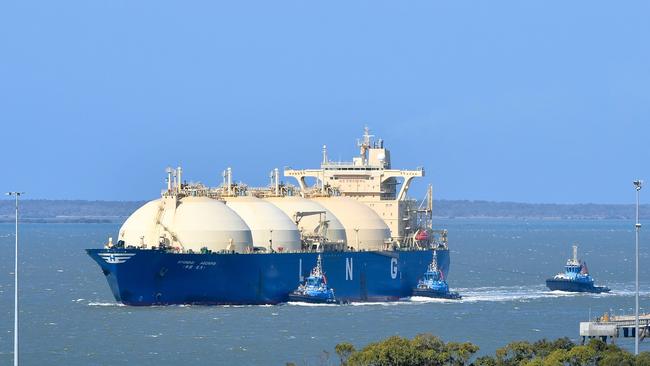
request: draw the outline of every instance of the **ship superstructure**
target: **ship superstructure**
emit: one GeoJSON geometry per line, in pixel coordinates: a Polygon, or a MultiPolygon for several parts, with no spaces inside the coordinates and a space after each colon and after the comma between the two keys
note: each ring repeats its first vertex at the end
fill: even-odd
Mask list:
{"type": "Polygon", "coordinates": [[[382,140],[374,142],[367,128],[359,144],[361,154],[348,163],[330,162],[324,148],[321,168],[301,170],[285,169],[284,175],[298,179],[298,188],[281,182],[278,169],[272,170],[269,187],[256,188],[234,182],[231,167],[224,171],[222,184],[216,188],[184,181],[182,168],[167,169],[167,185],[159,199],[148,202],[131,215],[122,226],[115,244],[110,240],[105,249],[89,249],[88,253],[102,268],[117,301],[134,305],[189,303],[216,304],[254,304],[286,301],[288,296],[318,262],[327,267],[329,283],[341,301],[364,301],[396,299],[410,295],[422,270],[430,261],[432,250],[437,252],[438,267],[446,278],[449,267],[449,255],[445,230],[433,230],[431,224],[432,198],[430,187],[426,198],[419,203],[406,197],[413,178],[424,176],[424,169],[396,170],[391,168],[390,155],[382,140]],[[316,176],[318,183],[309,187],[305,180],[316,176]]]}
{"type": "Polygon", "coordinates": [[[300,194],[304,197],[323,195],[327,196],[338,195],[354,199],[365,204],[376,212],[389,227],[391,241],[405,245],[413,245],[418,229],[423,229],[426,224],[422,222],[422,214],[430,214],[432,203],[431,189],[429,190],[424,209],[418,206],[416,200],[408,199],[407,193],[414,178],[425,177],[424,167],[411,170],[392,169],[390,151],[385,147],[382,139],[374,140],[366,126],[362,139],[356,143],[360,150],[359,155],[348,162],[331,161],[328,157],[326,146],[323,146],[323,154],[320,169],[285,169],[284,176],[296,178],[300,189],[300,194]],[[306,178],[315,178],[318,182],[315,187],[307,187],[306,178]]]}

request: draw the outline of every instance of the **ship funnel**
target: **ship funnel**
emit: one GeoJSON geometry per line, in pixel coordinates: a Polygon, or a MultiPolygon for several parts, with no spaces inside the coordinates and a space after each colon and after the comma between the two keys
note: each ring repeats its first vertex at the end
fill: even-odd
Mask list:
{"type": "Polygon", "coordinates": [[[577,262],[578,258],[577,260],[577,253],[578,247],[577,245],[573,245],[573,261],[577,262]]]}
{"type": "Polygon", "coordinates": [[[275,168],[273,172],[274,178],[274,186],[275,194],[278,195],[280,194],[279,189],[279,169],[277,168],[275,168]]]}

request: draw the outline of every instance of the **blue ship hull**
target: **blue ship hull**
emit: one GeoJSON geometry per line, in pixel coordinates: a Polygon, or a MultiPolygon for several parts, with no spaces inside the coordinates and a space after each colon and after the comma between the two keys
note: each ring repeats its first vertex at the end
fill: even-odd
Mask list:
{"type": "Polygon", "coordinates": [[[546,282],[548,288],[553,291],[581,292],[598,293],[608,292],[611,290],[606,287],[594,286],[593,283],[576,281],[572,280],[564,279],[547,279],[546,282]]]}
{"type": "MultiPolygon", "coordinates": [[[[289,295],[310,272],[316,263],[318,253],[228,254],[178,254],[158,250],[126,249],[87,249],[87,253],[101,267],[116,301],[129,305],[206,304],[274,304],[289,301],[289,295]]],[[[411,250],[407,251],[330,252],[321,253],[323,268],[327,275],[329,287],[335,290],[337,300],[341,302],[362,301],[388,301],[410,296],[431,260],[433,253],[429,250],[411,250]]],[[[449,270],[450,258],[448,249],[437,249],[438,266],[446,278],[449,270]]]]}

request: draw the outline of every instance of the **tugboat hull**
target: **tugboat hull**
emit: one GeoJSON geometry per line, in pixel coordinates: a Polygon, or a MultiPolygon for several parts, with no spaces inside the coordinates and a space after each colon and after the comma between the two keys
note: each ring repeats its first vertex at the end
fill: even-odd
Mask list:
{"type": "Polygon", "coordinates": [[[413,291],[413,296],[419,296],[433,298],[448,299],[457,300],[463,297],[456,292],[443,292],[430,289],[425,289],[415,288],[413,291]]]}
{"type": "Polygon", "coordinates": [[[547,279],[546,284],[549,289],[553,291],[580,292],[595,293],[605,293],[610,291],[610,289],[606,287],[596,286],[590,283],[582,283],[577,281],[557,279],[547,279]]]}
{"type": "Polygon", "coordinates": [[[337,299],[332,298],[318,297],[312,296],[296,293],[290,293],[289,296],[289,301],[294,302],[300,302],[320,304],[336,304],[339,302],[335,300],[337,299]]]}

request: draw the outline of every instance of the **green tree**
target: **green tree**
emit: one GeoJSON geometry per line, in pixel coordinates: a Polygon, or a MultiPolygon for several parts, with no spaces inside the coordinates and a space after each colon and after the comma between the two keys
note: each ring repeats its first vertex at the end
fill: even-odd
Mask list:
{"type": "Polygon", "coordinates": [[[338,356],[339,356],[340,360],[340,364],[343,366],[347,365],[347,362],[350,356],[356,351],[354,346],[352,344],[345,342],[341,343],[340,343],[335,346],[335,351],[338,356]]]}
{"type": "Polygon", "coordinates": [[[590,340],[589,341],[587,345],[591,348],[600,353],[606,352],[607,348],[607,343],[606,343],[600,339],[594,338],[590,340]]]}
{"type": "MultiPolygon", "coordinates": [[[[566,337],[551,341],[544,339],[532,343],[523,341],[513,342],[497,350],[494,357],[490,356],[479,357],[472,362],[471,366],[650,366],[650,352],[645,352],[636,357],[630,353],[613,344],[607,344],[601,340],[593,339],[586,345],[576,345],[566,337]]],[[[430,334],[419,334],[411,340],[397,336],[390,337],[382,341],[369,344],[358,352],[350,343],[342,343],[336,346],[336,352],[341,360],[341,365],[350,366],[462,366],[467,365],[478,350],[477,346],[470,343],[446,342],[430,334]]]]}
{"type": "Polygon", "coordinates": [[[446,344],[437,337],[429,334],[419,334],[411,340],[397,336],[390,337],[380,342],[369,344],[361,350],[356,352],[348,346],[337,347],[337,353],[341,356],[345,352],[351,351],[345,365],[350,366],[360,365],[369,366],[462,366],[467,365],[474,354],[478,351],[478,347],[470,343],[461,343],[451,342],[446,344]]]}
{"type": "Polygon", "coordinates": [[[597,351],[592,348],[588,346],[575,346],[569,351],[567,353],[568,362],[570,366],[596,366],[597,360],[598,358],[597,351]]]}
{"type": "Polygon", "coordinates": [[[487,356],[481,356],[476,359],[472,364],[472,366],[497,366],[497,362],[496,361],[493,357],[487,356]]]}
{"type": "Polygon", "coordinates": [[[562,337],[564,338],[559,338],[552,342],[553,346],[553,350],[558,350],[560,349],[568,351],[569,350],[576,345],[567,337],[562,337]]]}
{"type": "Polygon", "coordinates": [[[641,352],[636,358],[636,366],[650,366],[650,352],[641,352]]]}
{"type": "Polygon", "coordinates": [[[622,353],[626,353],[628,352],[624,350],[619,347],[615,344],[607,344],[602,341],[605,345],[605,349],[602,351],[605,353],[619,353],[624,352],[622,353]]]}
{"type": "Polygon", "coordinates": [[[542,366],[563,366],[568,359],[568,354],[567,356],[568,351],[560,348],[553,351],[547,357],[543,359],[542,366]]]}
{"type": "Polygon", "coordinates": [[[546,358],[551,353],[556,350],[569,350],[575,346],[575,344],[565,337],[566,338],[560,338],[553,341],[549,341],[546,339],[539,340],[533,343],[533,348],[535,356],[537,356],[542,359],[546,358]]]}
{"type": "Polygon", "coordinates": [[[414,352],[412,352],[411,342],[407,339],[396,336],[392,336],[385,340],[377,343],[372,343],[362,349],[362,350],[351,355],[348,361],[348,365],[352,366],[361,365],[387,366],[391,365],[398,366],[413,366],[418,365],[414,352]]]}
{"type": "Polygon", "coordinates": [[[509,343],[505,347],[497,349],[496,354],[497,366],[518,366],[524,364],[524,361],[530,361],[534,356],[534,347],[529,342],[523,341],[509,343]]]}
{"type": "Polygon", "coordinates": [[[542,358],[540,357],[536,357],[531,360],[526,362],[527,361],[524,361],[523,366],[543,366],[544,364],[544,362],[542,358]]]}
{"type": "Polygon", "coordinates": [[[419,334],[411,340],[411,345],[413,349],[418,355],[419,361],[429,365],[442,365],[451,357],[444,342],[439,338],[430,334],[419,334]]]}
{"type": "Polygon", "coordinates": [[[462,366],[467,364],[469,360],[480,348],[475,345],[469,342],[461,343],[451,342],[447,344],[447,352],[449,355],[448,361],[449,365],[458,366],[462,366]]]}
{"type": "Polygon", "coordinates": [[[599,366],[634,366],[635,362],[634,357],[630,354],[626,352],[608,352],[599,363],[599,366]]]}

